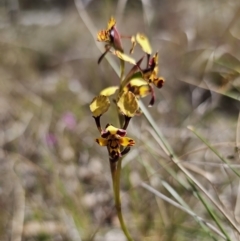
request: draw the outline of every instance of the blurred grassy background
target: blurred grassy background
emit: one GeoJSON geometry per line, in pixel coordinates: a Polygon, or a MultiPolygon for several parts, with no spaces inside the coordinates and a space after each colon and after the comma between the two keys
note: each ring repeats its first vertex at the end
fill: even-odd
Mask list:
{"type": "MultiPolygon", "coordinates": [[[[99,135],[89,110],[89,102],[104,88],[118,83],[118,77],[105,59],[99,66],[96,61],[100,55],[95,42],[89,32],[89,27],[84,24],[74,2],[65,0],[53,1],[8,0],[0,3],[0,192],[0,240],[22,240],[26,241],[39,240],[70,240],[121,241],[126,240],[121,232],[114,207],[110,173],[106,150],[98,146],[93,140],[99,135]]],[[[191,125],[237,169],[240,161],[239,141],[240,135],[239,103],[240,97],[240,2],[236,0],[222,1],[218,0],[206,1],[169,0],[133,1],[87,0],[82,2],[96,29],[104,29],[110,16],[116,16],[118,29],[122,34],[129,35],[142,32],[149,36],[154,50],[158,50],[160,54],[159,66],[161,74],[167,80],[162,90],[156,90],[157,99],[155,105],[149,111],[173,149],[184,165],[222,205],[236,221],[240,221],[239,179],[210,149],[186,127],[191,125]]],[[[191,208],[194,212],[215,225],[212,219],[189,185],[185,176],[162,150],[153,135],[151,127],[143,115],[134,118],[128,130],[128,135],[136,139],[137,144],[125,159],[121,183],[123,214],[130,231],[136,240],[162,241],[201,240],[213,240],[192,217],[159,198],[139,185],[143,180],[165,195],[174,199],[165,184],[169,184],[191,208]]],[[[239,240],[239,236],[224,217],[213,205],[219,219],[232,240],[239,240]]],[[[117,121],[114,112],[110,112],[103,118],[105,125],[108,121],[116,125],[117,121]]],[[[211,231],[217,240],[223,240],[211,231]]]]}

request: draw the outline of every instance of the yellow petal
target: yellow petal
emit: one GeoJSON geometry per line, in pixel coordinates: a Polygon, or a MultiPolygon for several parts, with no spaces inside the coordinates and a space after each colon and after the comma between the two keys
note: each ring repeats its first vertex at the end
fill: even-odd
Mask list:
{"type": "Polygon", "coordinates": [[[157,51],[153,57],[153,61],[157,67],[158,63],[158,53],[157,51]]]}
{"type": "Polygon", "coordinates": [[[100,137],[101,138],[97,138],[96,141],[100,146],[107,146],[108,142],[108,140],[100,137]]]}
{"type": "Polygon", "coordinates": [[[108,31],[112,29],[112,27],[116,25],[116,20],[112,17],[111,17],[108,23],[107,31],[108,29],[108,31]]]}
{"type": "Polygon", "coordinates": [[[137,43],[136,44],[136,40],[134,36],[132,36],[131,39],[132,46],[130,50],[130,54],[132,54],[137,43]]]}
{"type": "Polygon", "coordinates": [[[120,97],[117,103],[118,106],[121,112],[125,115],[129,117],[133,117],[138,109],[139,108],[137,99],[135,95],[132,92],[128,91],[127,92],[123,92],[120,97]]]}
{"type": "Polygon", "coordinates": [[[133,139],[126,137],[124,137],[119,140],[119,141],[122,146],[131,146],[135,145],[135,141],[133,139]]]}
{"type": "Polygon", "coordinates": [[[109,34],[106,30],[102,30],[98,32],[97,37],[97,41],[104,42],[110,42],[110,38],[109,34]]]}
{"type": "Polygon", "coordinates": [[[106,129],[105,132],[106,133],[111,133],[109,134],[114,135],[116,134],[122,137],[126,135],[126,130],[117,128],[112,125],[108,124],[106,129]]]}
{"type": "Polygon", "coordinates": [[[148,95],[150,92],[151,94],[151,89],[149,85],[142,85],[144,86],[140,86],[139,89],[139,95],[140,97],[144,97],[148,95]]]}
{"type": "Polygon", "coordinates": [[[90,105],[90,109],[94,117],[96,117],[100,116],[107,111],[110,105],[110,102],[108,97],[103,95],[98,95],[100,96],[95,97],[92,101],[90,105]]]}
{"type": "Polygon", "coordinates": [[[107,88],[106,88],[101,91],[100,94],[101,95],[110,96],[114,94],[115,94],[116,90],[120,87],[118,86],[112,86],[107,88]]]}
{"type": "Polygon", "coordinates": [[[106,128],[106,131],[109,131],[111,135],[113,135],[117,133],[118,130],[119,129],[111,125],[107,125],[109,126],[106,128]]]}
{"type": "Polygon", "coordinates": [[[139,44],[142,48],[144,52],[150,55],[152,52],[152,50],[148,39],[145,35],[141,34],[138,33],[136,37],[136,39],[139,44]]]}
{"type": "Polygon", "coordinates": [[[133,86],[139,86],[146,85],[147,82],[143,79],[141,78],[137,78],[132,80],[131,79],[130,84],[133,86]]]}
{"type": "Polygon", "coordinates": [[[149,84],[146,84],[146,81],[144,81],[144,84],[139,85],[135,85],[130,82],[130,84],[124,89],[128,88],[129,91],[135,94],[136,97],[144,97],[148,95],[150,92],[151,94],[151,88],[149,84]]]}
{"type": "Polygon", "coordinates": [[[158,66],[156,66],[153,71],[153,73],[156,77],[158,74],[158,66]]]}
{"type": "Polygon", "coordinates": [[[114,51],[113,53],[119,58],[134,65],[136,65],[136,63],[135,59],[134,59],[127,55],[119,51],[114,51]]]}

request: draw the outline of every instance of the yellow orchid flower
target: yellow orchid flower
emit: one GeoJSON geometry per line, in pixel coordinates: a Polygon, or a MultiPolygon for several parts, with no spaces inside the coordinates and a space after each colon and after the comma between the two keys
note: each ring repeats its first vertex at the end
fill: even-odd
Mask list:
{"type": "Polygon", "coordinates": [[[132,54],[135,46],[138,42],[145,52],[150,55],[151,51],[151,48],[149,43],[147,37],[141,34],[138,34],[135,39],[135,36],[124,36],[119,33],[116,27],[116,21],[112,16],[109,21],[106,29],[102,30],[100,30],[97,34],[97,41],[106,43],[105,48],[105,52],[99,57],[98,62],[99,64],[106,54],[110,51],[119,58],[127,62],[129,62],[135,65],[135,60],[128,56],[123,53],[123,49],[121,41],[122,38],[126,38],[131,40],[132,46],[130,50],[130,54],[132,54]],[[114,50],[110,49],[113,48],[114,50]]]}
{"type": "Polygon", "coordinates": [[[123,154],[126,154],[126,151],[123,150],[122,153],[120,149],[121,146],[125,147],[129,147],[127,149],[129,152],[131,146],[135,145],[135,141],[134,140],[130,138],[125,136],[126,134],[126,130],[117,128],[112,125],[108,124],[106,127],[106,129],[101,133],[101,137],[96,139],[96,142],[101,146],[105,146],[107,147],[110,159],[112,162],[116,162],[123,154]]]}
{"type": "Polygon", "coordinates": [[[149,82],[149,83],[153,83],[157,88],[162,88],[163,85],[165,81],[166,80],[162,77],[157,77],[158,73],[158,52],[149,60],[148,67],[144,70],[143,71],[143,78],[149,82]]]}
{"type": "MultiPolygon", "coordinates": [[[[151,94],[152,97],[150,101],[149,106],[150,107],[154,104],[155,100],[155,94],[153,89],[152,86],[143,79],[133,79],[125,86],[124,90],[127,91],[132,92],[136,97],[137,98],[142,98],[150,94],[151,94]]],[[[140,113],[140,112],[139,108],[136,113],[140,113]]]]}
{"type": "Polygon", "coordinates": [[[105,51],[100,57],[98,61],[99,64],[103,58],[106,54],[111,48],[112,47],[116,50],[122,52],[123,52],[123,48],[122,46],[120,34],[117,29],[116,26],[116,20],[112,17],[111,17],[108,23],[107,29],[103,30],[100,30],[97,35],[97,41],[104,42],[106,42],[105,49],[106,49],[105,51]]]}

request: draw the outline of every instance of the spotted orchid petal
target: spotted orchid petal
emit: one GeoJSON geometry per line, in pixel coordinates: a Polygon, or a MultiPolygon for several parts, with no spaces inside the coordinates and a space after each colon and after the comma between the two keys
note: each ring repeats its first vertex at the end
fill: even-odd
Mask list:
{"type": "Polygon", "coordinates": [[[96,141],[100,146],[107,146],[108,142],[108,140],[104,138],[97,138],[96,141]]]}
{"type": "Polygon", "coordinates": [[[163,85],[165,81],[166,80],[162,77],[157,77],[159,78],[154,78],[152,82],[153,82],[154,85],[158,88],[162,88],[163,85]]]}
{"type": "Polygon", "coordinates": [[[107,125],[106,130],[108,132],[112,135],[118,134],[118,135],[122,137],[126,135],[126,130],[120,129],[115,127],[111,125],[107,125]]]}
{"type": "Polygon", "coordinates": [[[124,137],[119,140],[121,146],[134,146],[135,145],[135,141],[133,139],[126,137],[124,137]]]}
{"type": "Polygon", "coordinates": [[[108,97],[103,95],[98,95],[100,96],[95,97],[92,101],[90,105],[90,109],[94,117],[98,117],[105,113],[108,109],[110,105],[110,102],[108,97]]]}
{"type": "Polygon", "coordinates": [[[123,92],[120,97],[117,103],[117,105],[122,113],[127,116],[129,117],[133,117],[138,109],[139,107],[138,102],[136,97],[132,92],[128,91],[127,92],[123,92]]]}

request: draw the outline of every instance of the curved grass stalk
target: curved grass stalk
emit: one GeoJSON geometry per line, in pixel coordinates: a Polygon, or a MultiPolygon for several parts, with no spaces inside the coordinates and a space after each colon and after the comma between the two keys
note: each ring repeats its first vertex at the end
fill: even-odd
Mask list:
{"type": "MultiPolygon", "coordinates": [[[[205,220],[192,211],[188,206],[184,206],[176,202],[163,194],[157,190],[147,184],[143,182],[140,185],[144,188],[158,197],[172,205],[181,210],[187,213],[199,222],[201,226],[205,226],[213,231],[226,241],[228,239],[215,227],[210,223],[205,220]]],[[[216,239],[210,232],[209,234],[215,241],[216,239]]],[[[209,231],[205,229],[205,231],[206,231],[208,232],[209,231]]]]}

